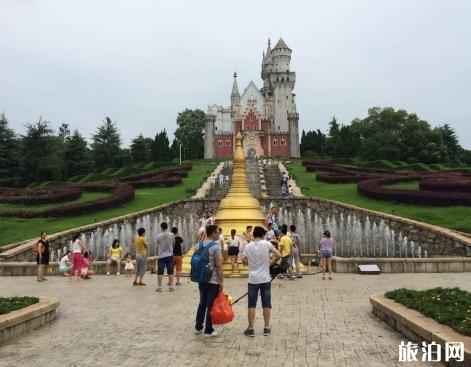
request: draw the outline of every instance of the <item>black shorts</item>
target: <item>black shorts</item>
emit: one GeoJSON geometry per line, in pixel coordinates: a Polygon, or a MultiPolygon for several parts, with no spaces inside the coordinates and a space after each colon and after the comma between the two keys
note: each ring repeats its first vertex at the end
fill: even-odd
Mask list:
{"type": "Polygon", "coordinates": [[[228,255],[231,256],[237,256],[239,253],[239,248],[236,246],[230,246],[228,250],[228,255]]]}

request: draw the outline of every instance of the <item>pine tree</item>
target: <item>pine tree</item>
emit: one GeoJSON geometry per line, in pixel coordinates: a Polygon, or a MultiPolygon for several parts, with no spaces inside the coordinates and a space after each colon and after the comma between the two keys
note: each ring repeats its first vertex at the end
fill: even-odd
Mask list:
{"type": "Polygon", "coordinates": [[[65,177],[68,178],[78,175],[88,174],[93,168],[93,161],[91,156],[91,152],[86,141],[80,133],[76,129],[72,136],[68,137],[65,144],[64,154],[63,158],[65,169],[65,177]]]}
{"type": "Polygon", "coordinates": [[[13,130],[8,127],[8,120],[3,112],[0,116],[0,186],[18,186],[21,180],[20,173],[20,165],[19,144],[17,139],[13,130]]]}
{"type": "Polygon", "coordinates": [[[134,163],[143,163],[148,162],[149,158],[149,153],[147,144],[146,140],[141,133],[139,136],[132,140],[132,142],[130,147],[132,159],[134,163]]]}
{"type": "Polygon", "coordinates": [[[165,129],[156,135],[153,144],[152,151],[152,157],[154,161],[160,161],[164,162],[171,161],[172,158],[169,144],[169,140],[165,129]]]}
{"type": "Polygon", "coordinates": [[[95,168],[100,171],[101,170],[112,167],[117,167],[121,166],[120,158],[121,154],[121,150],[120,148],[121,142],[119,130],[110,118],[106,117],[101,126],[97,130],[97,131],[93,136],[92,150],[95,163],[95,168]]]}

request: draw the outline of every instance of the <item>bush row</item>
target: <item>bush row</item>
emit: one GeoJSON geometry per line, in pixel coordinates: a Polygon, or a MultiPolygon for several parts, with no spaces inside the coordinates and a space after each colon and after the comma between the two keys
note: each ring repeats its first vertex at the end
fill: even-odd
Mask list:
{"type": "Polygon", "coordinates": [[[82,190],[80,187],[70,186],[59,186],[55,187],[45,188],[47,187],[28,189],[9,189],[0,193],[0,203],[31,205],[56,203],[60,203],[73,200],[80,198],[82,194],[82,190]]]}
{"type": "Polygon", "coordinates": [[[422,191],[414,190],[389,189],[382,186],[386,184],[393,184],[401,182],[414,181],[421,180],[423,176],[418,175],[416,176],[402,176],[382,178],[376,178],[360,181],[357,185],[357,189],[360,194],[373,199],[382,200],[387,200],[415,204],[444,206],[453,205],[460,205],[471,206],[471,195],[465,193],[451,192],[422,191]]]}
{"type": "Polygon", "coordinates": [[[368,175],[352,175],[332,174],[317,174],[316,176],[316,180],[322,182],[330,183],[334,184],[349,183],[356,183],[363,180],[370,178],[372,178],[372,176],[368,175]]]}
{"type": "Polygon", "coordinates": [[[108,209],[116,207],[133,199],[135,191],[133,186],[121,184],[87,184],[79,186],[83,191],[98,192],[111,192],[112,194],[107,197],[80,203],[72,204],[66,204],[40,211],[18,210],[10,210],[0,211],[0,217],[17,217],[22,218],[51,217],[63,217],[74,216],[108,209]]]}
{"type": "Polygon", "coordinates": [[[439,177],[424,178],[420,183],[420,189],[423,190],[435,191],[456,192],[464,192],[471,193],[471,177],[449,176],[443,176],[439,177]]]}

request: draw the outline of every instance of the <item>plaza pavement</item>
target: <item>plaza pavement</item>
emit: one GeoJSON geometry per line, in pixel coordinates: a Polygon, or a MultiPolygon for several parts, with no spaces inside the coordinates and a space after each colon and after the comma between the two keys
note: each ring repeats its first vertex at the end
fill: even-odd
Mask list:
{"type": "MultiPolygon", "coordinates": [[[[301,281],[275,280],[272,291],[272,336],[263,337],[261,311],[257,309],[256,338],[246,338],[242,333],[246,325],[246,300],[235,305],[236,319],[229,325],[216,328],[221,335],[213,340],[193,335],[194,320],[198,297],[197,286],[184,279],[184,285],[173,292],[155,293],[155,275],[146,274],[147,287],[132,287],[130,278],[111,276],[97,276],[87,281],[70,280],[59,277],[49,277],[49,282],[37,283],[33,277],[0,277],[0,296],[27,295],[44,295],[58,297],[61,303],[57,321],[0,347],[0,366],[181,366],[364,366],[404,366],[425,365],[425,363],[398,363],[398,345],[404,338],[372,315],[369,294],[401,287],[424,288],[439,286],[457,286],[471,291],[471,276],[467,273],[447,273],[442,274],[383,274],[376,276],[349,274],[334,274],[334,281],[322,281],[319,275],[307,276],[301,281]]],[[[236,298],[246,290],[246,279],[226,279],[226,290],[236,298]]]]}

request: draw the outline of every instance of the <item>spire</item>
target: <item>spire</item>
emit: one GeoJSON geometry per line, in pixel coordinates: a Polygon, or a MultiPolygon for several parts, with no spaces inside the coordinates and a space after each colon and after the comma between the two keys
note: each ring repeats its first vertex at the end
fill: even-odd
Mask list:
{"type": "Polygon", "coordinates": [[[270,54],[271,52],[271,45],[270,38],[268,38],[268,44],[266,54],[267,58],[270,54]]]}
{"type": "Polygon", "coordinates": [[[240,98],[239,90],[238,89],[237,78],[237,74],[238,73],[234,72],[233,77],[234,78],[232,90],[231,96],[231,100],[233,97],[237,97],[240,98]]]}

